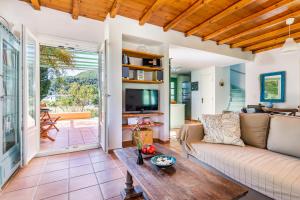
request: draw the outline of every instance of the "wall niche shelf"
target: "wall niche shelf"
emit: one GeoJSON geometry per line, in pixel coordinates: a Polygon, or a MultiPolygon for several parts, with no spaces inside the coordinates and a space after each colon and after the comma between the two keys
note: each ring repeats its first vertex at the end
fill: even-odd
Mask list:
{"type": "Polygon", "coordinates": [[[123,113],[122,116],[123,118],[127,118],[142,117],[147,117],[160,116],[165,114],[161,112],[152,112],[150,113],[123,113]]]}
{"type": "Polygon", "coordinates": [[[164,68],[158,67],[142,66],[129,64],[122,64],[122,67],[127,67],[131,70],[137,70],[152,71],[162,71],[163,69],[164,68]]]}
{"type": "Polygon", "coordinates": [[[164,83],[162,81],[158,81],[144,80],[137,80],[127,79],[123,78],[122,81],[125,83],[132,83],[147,84],[160,84],[164,83]]]}
{"type": "Polygon", "coordinates": [[[123,55],[124,54],[125,54],[130,57],[143,58],[155,59],[159,59],[163,57],[163,55],[154,54],[150,53],[137,51],[124,48],[122,50],[123,55]]]}
{"type": "MultiPolygon", "coordinates": [[[[156,127],[163,126],[163,123],[161,122],[153,122],[153,124],[151,125],[141,125],[143,128],[143,126],[148,127],[156,127]]],[[[130,129],[135,127],[137,125],[133,125],[123,124],[122,127],[124,129],[130,129]]]]}

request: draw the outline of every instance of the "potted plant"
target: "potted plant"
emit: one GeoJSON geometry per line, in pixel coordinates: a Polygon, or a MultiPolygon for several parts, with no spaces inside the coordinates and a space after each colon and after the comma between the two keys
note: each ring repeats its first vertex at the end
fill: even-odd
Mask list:
{"type": "Polygon", "coordinates": [[[151,127],[152,122],[150,120],[144,121],[144,119],[140,119],[142,120],[139,120],[132,130],[132,136],[135,141],[137,146],[138,156],[137,163],[138,165],[142,165],[143,164],[142,149],[144,144],[145,136],[143,130],[148,129],[151,127]]]}

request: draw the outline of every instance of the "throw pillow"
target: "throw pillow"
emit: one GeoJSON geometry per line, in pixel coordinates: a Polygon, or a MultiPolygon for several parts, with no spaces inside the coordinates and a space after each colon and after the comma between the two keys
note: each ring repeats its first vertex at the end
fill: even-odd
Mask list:
{"type": "Polygon", "coordinates": [[[245,146],[244,142],[241,139],[240,122],[239,113],[225,113],[227,114],[206,115],[208,114],[202,115],[201,120],[203,124],[204,128],[204,133],[205,135],[203,141],[208,143],[212,143],[229,144],[240,146],[245,146]]]}
{"type": "Polygon", "coordinates": [[[241,113],[240,116],[241,133],[241,137],[245,144],[253,146],[259,148],[266,149],[267,140],[270,117],[269,114],[263,113],[241,113]]]}
{"type": "Polygon", "coordinates": [[[272,116],[271,118],[270,125],[270,129],[267,144],[267,148],[272,151],[300,158],[300,147],[299,143],[300,139],[300,118],[296,117],[280,116],[272,116]]]}

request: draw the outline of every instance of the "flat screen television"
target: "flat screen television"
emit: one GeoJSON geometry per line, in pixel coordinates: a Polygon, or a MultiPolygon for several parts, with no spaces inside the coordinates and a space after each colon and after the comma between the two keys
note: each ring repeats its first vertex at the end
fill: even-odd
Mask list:
{"type": "Polygon", "coordinates": [[[128,112],[132,112],[157,111],[159,108],[159,97],[158,90],[152,89],[125,89],[125,111],[128,112]]]}

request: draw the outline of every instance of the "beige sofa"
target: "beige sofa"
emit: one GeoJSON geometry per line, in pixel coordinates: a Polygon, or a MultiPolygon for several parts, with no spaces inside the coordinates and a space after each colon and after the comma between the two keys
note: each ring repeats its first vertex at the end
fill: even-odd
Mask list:
{"type": "MultiPolygon", "coordinates": [[[[188,156],[195,158],[202,163],[211,167],[226,176],[272,199],[285,200],[300,200],[300,118],[279,116],[270,116],[266,114],[243,114],[241,117],[241,130],[242,138],[246,146],[244,147],[229,145],[203,143],[202,139],[204,135],[203,125],[194,125],[189,128],[185,127],[182,132],[181,139],[188,156]]],[[[253,197],[247,199],[259,199],[253,197]]]]}

